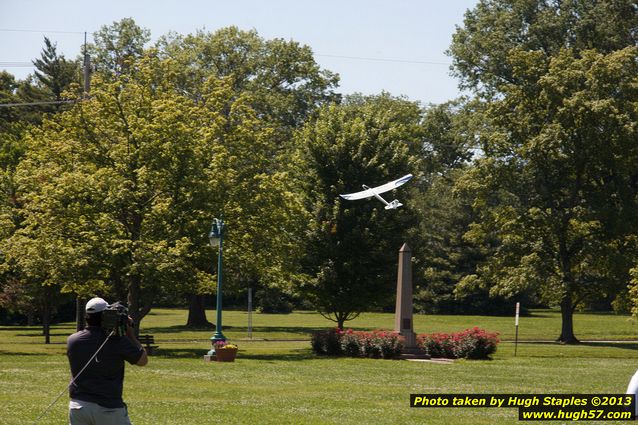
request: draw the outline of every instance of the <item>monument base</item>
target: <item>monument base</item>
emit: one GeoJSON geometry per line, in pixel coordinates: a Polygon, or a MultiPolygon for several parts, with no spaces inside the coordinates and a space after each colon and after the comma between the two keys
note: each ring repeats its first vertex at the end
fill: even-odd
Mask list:
{"type": "Polygon", "coordinates": [[[398,332],[404,339],[404,344],[403,342],[404,349],[412,349],[417,348],[416,336],[415,332],[411,330],[412,329],[406,330],[405,329],[398,332]]]}
{"type": "Polygon", "coordinates": [[[398,358],[402,360],[428,359],[432,358],[426,352],[416,347],[411,348],[404,348],[398,358]]]}

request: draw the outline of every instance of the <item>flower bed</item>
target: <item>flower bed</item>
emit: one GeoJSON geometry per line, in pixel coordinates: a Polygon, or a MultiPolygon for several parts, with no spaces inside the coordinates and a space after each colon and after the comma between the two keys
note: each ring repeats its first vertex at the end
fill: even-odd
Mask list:
{"type": "Polygon", "coordinates": [[[358,357],[381,358],[392,358],[396,357],[400,354],[403,347],[404,338],[395,332],[379,330],[371,331],[360,331],[331,329],[333,330],[315,332],[312,337],[311,342],[313,350],[317,354],[324,355],[358,357]]]}
{"type": "Polygon", "coordinates": [[[491,333],[477,327],[452,334],[443,333],[421,334],[417,335],[417,343],[419,347],[432,357],[441,358],[488,359],[495,351],[499,342],[498,333],[491,333]]]}

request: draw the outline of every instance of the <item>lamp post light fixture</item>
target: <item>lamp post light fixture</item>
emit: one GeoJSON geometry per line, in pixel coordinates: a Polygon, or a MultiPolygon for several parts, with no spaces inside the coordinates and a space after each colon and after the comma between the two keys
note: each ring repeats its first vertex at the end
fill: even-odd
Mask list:
{"type": "Polygon", "coordinates": [[[215,354],[214,344],[218,341],[225,341],[226,339],[222,332],[222,267],[223,247],[224,225],[223,219],[219,219],[215,218],[212,224],[211,230],[209,234],[209,240],[212,247],[219,247],[218,256],[217,283],[216,308],[216,331],[211,340],[213,347],[208,353],[209,357],[215,354]]]}

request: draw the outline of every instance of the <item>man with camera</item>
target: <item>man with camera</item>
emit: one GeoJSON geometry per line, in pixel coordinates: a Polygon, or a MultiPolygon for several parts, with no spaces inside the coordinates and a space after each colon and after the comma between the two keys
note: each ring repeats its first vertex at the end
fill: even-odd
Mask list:
{"type": "Polygon", "coordinates": [[[128,316],[126,308],[117,303],[113,305],[108,305],[104,299],[95,297],[86,303],[86,316],[87,328],[73,334],[67,339],[67,354],[71,369],[72,379],[69,389],[70,396],[69,417],[70,425],[131,425],[127,408],[122,398],[125,362],[140,366],[146,365],[148,361],[146,352],[135,336],[131,320],[128,316]]]}

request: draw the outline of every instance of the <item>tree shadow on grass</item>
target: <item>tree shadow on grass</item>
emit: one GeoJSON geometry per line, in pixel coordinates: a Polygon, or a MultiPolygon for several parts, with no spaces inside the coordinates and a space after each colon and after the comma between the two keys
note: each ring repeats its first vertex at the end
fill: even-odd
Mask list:
{"type": "MultiPolygon", "coordinates": [[[[38,333],[23,333],[17,334],[14,336],[21,337],[31,337],[44,338],[44,335],[40,332],[38,333]]],[[[71,335],[72,333],[76,333],[74,329],[73,332],[50,332],[50,337],[54,337],[59,336],[67,337],[71,335]]]]}
{"type": "Polygon", "coordinates": [[[30,352],[12,351],[0,350],[0,356],[49,356],[52,354],[48,353],[38,353],[30,352]]]}
{"type": "Polygon", "coordinates": [[[525,353],[522,357],[541,358],[549,358],[553,357],[570,358],[635,358],[635,351],[638,350],[638,342],[591,341],[583,342],[576,344],[563,344],[559,342],[541,342],[525,341],[522,346],[534,344],[525,348],[525,353]],[[551,351],[534,352],[533,345],[549,347],[566,350],[559,353],[551,351]],[[602,351],[600,356],[596,354],[597,352],[591,349],[603,349],[614,348],[623,350],[614,355],[602,351]]]}
{"type": "MultiPolygon", "coordinates": [[[[324,327],[311,328],[307,327],[291,327],[277,326],[271,327],[266,326],[262,327],[252,327],[252,333],[286,333],[307,335],[309,336],[314,332],[327,329],[324,327]]],[[[141,333],[144,334],[163,334],[183,332],[206,331],[211,332],[215,332],[215,327],[188,327],[184,325],[174,325],[176,326],[158,327],[143,327],[141,333]]],[[[246,333],[248,332],[248,328],[243,326],[239,327],[231,326],[223,326],[223,331],[241,332],[246,333]]]]}
{"type": "MultiPolygon", "coordinates": [[[[304,350],[296,350],[284,354],[280,353],[275,353],[271,354],[265,353],[256,354],[244,353],[240,350],[237,356],[237,360],[245,359],[249,360],[272,361],[298,361],[318,358],[313,353],[308,350],[302,349],[304,350]]],[[[159,348],[157,352],[150,357],[151,362],[153,358],[176,359],[203,359],[203,356],[207,354],[209,350],[203,349],[165,349],[159,348]]]]}
{"type": "MultiPolygon", "coordinates": [[[[212,332],[215,330],[215,326],[211,327],[206,326],[200,327],[190,327],[183,325],[173,325],[175,326],[153,327],[142,327],[140,331],[141,334],[160,334],[167,333],[186,332],[203,331],[212,332]]],[[[223,329],[227,329],[228,327],[224,326],[223,329]]]]}
{"type": "Polygon", "coordinates": [[[301,361],[305,360],[316,359],[317,357],[315,354],[308,350],[304,349],[305,350],[296,350],[292,353],[278,354],[275,353],[271,354],[247,354],[243,355],[240,353],[238,354],[238,358],[254,360],[265,361],[301,361]]]}
{"type": "Polygon", "coordinates": [[[576,345],[591,347],[597,347],[618,348],[630,350],[638,350],[638,342],[617,342],[599,341],[601,342],[595,341],[589,341],[585,342],[582,342],[576,345]]]}
{"type": "Polygon", "coordinates": [[[182,348],[168,349],[160,348],[151,356],[149,356],[150,362],[154,358],[179,359],[201,359],[209,351],[202,349],[188,349],[182,348]]]}
{"type": "MultiPolygon", "coordinates": [[[[582,341],[576,344],[565,344],[558,341],[544,341],[522,340],[517,343],[522,346],[529,345],[540,345],[558,347],[572,347],[576,348],[581,347],[595,347],[618,348],[632,350],[638,350],[638,341],[621,341],[623,340],[615,341],[582,341]]],[[[511,340],[508,340],[509,343],[515,343],[511,340]]]]}

